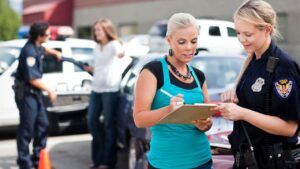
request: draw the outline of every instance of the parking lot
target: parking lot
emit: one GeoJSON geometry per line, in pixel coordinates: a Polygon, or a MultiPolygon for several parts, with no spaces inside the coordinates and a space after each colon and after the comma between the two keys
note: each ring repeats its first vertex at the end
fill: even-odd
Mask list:
{"type": "MultiPolygon", "coordinates": [[[[47,145],[47,149],[50,155],[52,165],[56,169],[88,169],[91,162],[90,159],[90,146],[91,138],[90,134],[79,134],[73,135],[68,134],[63,136],[55,136],[49,137],[47,145]]],[[[16,169],[18,168],[15,161],[17,157],[16,142],[12,133],[7,136],[2,136],[0,142],[0,169],[16,169]]],[[[119,150],[118,157],[118,161],[116,169],[127,169],[128,164],[127,161],[127,154],[126,150],[119,150]]]]}

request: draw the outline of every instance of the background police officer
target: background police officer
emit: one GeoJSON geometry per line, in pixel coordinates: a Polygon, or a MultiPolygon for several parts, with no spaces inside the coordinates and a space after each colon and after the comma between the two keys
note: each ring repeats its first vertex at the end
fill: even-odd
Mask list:
{"type": "Polygon", "coordinates": [[[59,61],[61,57],[61,53],[53,49],[46,49],[40,45],[49,39],[50,33],[48,24],[43,22],[38,22],[31,25],[29,33],[30,37],[28,41],[22,49],[19,58],[19,63],[15,77],[15,83],[14,87],[15,91],[15,100],[19,110],[20,122],[17,133],[17,143],[18,157],[17,162],[20,168],[21,169],[29,169],[33,167],[38,168],[38,163],[40,150],[46,147],[46,143],[49,124],[42,97],[42,91],[47,92],[49,97],[52,102],[56,100],[56,94],[51,90],[41,81],[43,64],[42,60],[45,53],[55,56],[59,61]],[[33,156],[30,156],[29,147],[29,143],[33,138],[33,156]]]}

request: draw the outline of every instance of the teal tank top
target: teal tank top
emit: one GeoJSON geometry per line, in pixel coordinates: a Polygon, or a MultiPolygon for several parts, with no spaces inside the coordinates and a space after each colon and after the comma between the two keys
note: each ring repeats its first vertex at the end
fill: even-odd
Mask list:
{"type": "MultiPolygon", "coordinates": [[[[188,169],[197,167],[209,161],[212,157],[209,143],[207,137],[204,132],[201,131],[191,124],[157,124],[157,125],[150,127],[150,129],[152,136],[150,143],[150,150],[148,155],[149,163],[153,166],[160,169],[188,169]]],[[[166,91],[175,96],[180,93],[183,94],[184,98],[185,104],[202,103],[204,102],[204,98],[202,90],[200,84],[194,71],[190,65],[189,67],[196,82],[198,87],[193,89],[184,89],[177,86],[171,84],[169,74],[168,66],[164,58],[160,60],[162,64],[163,70],[164,83],[162,89],[166,91]]],[[[151,108],[152,110],[167,106],[168,106],[170,102],[170,98],[164,94],[159,90],[157,90],[151,108]]]]}

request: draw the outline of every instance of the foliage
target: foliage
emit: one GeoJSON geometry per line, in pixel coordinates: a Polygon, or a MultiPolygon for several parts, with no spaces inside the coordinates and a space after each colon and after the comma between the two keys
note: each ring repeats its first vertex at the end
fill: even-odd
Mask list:
{"type": "Polygon", "coordinates": [[[4,40],[2,41],[13,39],[18,37],[18,34],[17,34],[19,26],[20,26],[20,20],[18,16],[14,10],[9,6],[7,0],[0,0],[0,40],[4,40]]]}

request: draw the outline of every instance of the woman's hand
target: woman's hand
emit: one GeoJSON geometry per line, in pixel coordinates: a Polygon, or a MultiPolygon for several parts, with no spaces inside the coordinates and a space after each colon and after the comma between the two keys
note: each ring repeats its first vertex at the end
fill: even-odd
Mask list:
{"type": "Polygon", "coordinates": [[[93,73],[94,69],[92,66],[84,65],[83,68],[85,71],[93,73]]]}
{"type": "Polygon", "coordinates": [[[221,97],[221,101],[224,102],[238,103],[239,100],[238,100],[235,89],[230,89],[232,90],[228,90],[223,93],[222,93],[220,97],[221,97]]]}
{"type": "Polygon", "coordinates": [[[120,53],[116,56],[120,59],[124,57],[125,56],[125,52],[122,52],[120,53]]]}
{"type": "Polygon", "coordinates": [[[182,94],[178,94],[177,96],[171,98],[170,101],[170,106],[169,104],[170,108],[170,111],[173,111],[174,110],[179,106],[183,105],[184,103],[183,95],[182,94]]]}
{"type": "Polygon", "coordinates": [[[226,119],[229,120],[235,121],[239,120],[243,120],[244,118],[242,111],[243,108],[239,106],[234,103],[220,103],[218,106],[213,109],[213,110],[220,111],[222,116],[226,119]]]}
{"type": "Polygon", "coordinates": [[[211,118],[208,118],[204,120],[195,120],[191,122],[200,130],[204,132],[208,131],[211,127],[212,126],[212,122],[211,118]]]}

